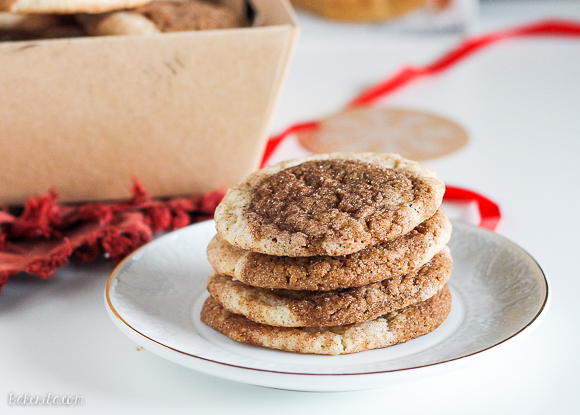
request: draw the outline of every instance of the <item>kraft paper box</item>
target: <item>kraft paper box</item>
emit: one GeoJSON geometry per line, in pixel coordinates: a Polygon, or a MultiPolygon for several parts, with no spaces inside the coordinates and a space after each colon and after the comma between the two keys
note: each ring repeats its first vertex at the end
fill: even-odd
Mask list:
{"type": "Polygon", "coordinates": [[[53,186],[65,201],[111,200],[128,197],[132,177],[137,177],[154,196],[186,195],[210,191],[235,184],[258,166],[265,144],[268,125],[289,61],[298,30],[291,9],[286,0],[251,0],[260,26],[233,29],[172,33],[148,36],[91,37],[19,42],[0,42],[0,145],[2,149],[0,168],[0,204],[20,204],[30,195],[44,193],[53,186]]]}

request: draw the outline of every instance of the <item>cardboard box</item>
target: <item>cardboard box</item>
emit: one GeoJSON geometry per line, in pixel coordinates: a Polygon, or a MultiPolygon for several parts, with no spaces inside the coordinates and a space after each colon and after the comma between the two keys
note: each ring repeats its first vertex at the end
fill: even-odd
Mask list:
{"type": "Polygon", "coordinates": [[[17,42],[0,42],[0,94],[2,105],[0,116],[0,143],[4,159],[0,166],[0,204],[19,204],[29,195],[44,193],[51,187],[55,187],[64,201],[108,200],[127,197],[132,177],[137,177],[154,196],[164,196],[200,193],[235,184],[257,167],[265,145],[268,125],[289,61],[298,30],[292,11],[286,0],[251,0],[260,20],[260,27],[174,33],[148,36],[96,37],[17,42]]]}

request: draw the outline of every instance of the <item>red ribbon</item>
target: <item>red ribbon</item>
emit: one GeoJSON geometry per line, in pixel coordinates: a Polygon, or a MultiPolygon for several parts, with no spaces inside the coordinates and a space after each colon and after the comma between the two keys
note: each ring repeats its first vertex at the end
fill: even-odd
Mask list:
{"type": "Polygon", "coordinates": [[[479,193],[468,189],[447,185],[445,194],[444,195],[444,200],[458,202],[475,202],[479,211],[480,219],[479,226],[494,232],[501,219],[501,212],[497,203],[479,193]]]}
{"type": "Polygon", "coordinates": [[[267,163],[273,153],[282,142],[286,138],[290,135],[300,131],[305,130],[316,128],[318,125],[318,121],[314,121],[308,122],[299,123],[292,125],[280,133],[271,137],[266,144],[266,147],[263,154],[261,163],[260,167],[264,167],[267,163]]]}
{"type": "MultiPolygon", "coordinates": [[[[349,107],[368,105],[373,103],[413,81],[425,76],[435,75],[444,71],[479,50],[502,40],[527,36],[561,36],[580,37],[580,22],[565,20],[543,20],[538,22],[501,30],[479,36],[466,39],[457,46],[426,66],[406,66],[376,85],[362,92],[350,102],[349,107]]],[[[451,186],[447,186],[447,190],[444,196],[444,200],[455,201],[476,202],[480,215],[480,221],[479,226],[491,230],[495,230],[501,218],[499,206],[492,200],[476,192],[466,189],[451,186]]],[[[285,138],[296,132],[319,127],[319,121],[310,121],[295,124],[269,139],[262,160],[261,166],[266,165],[272,154],[285,138]]]]}
{"type": "Polygon", "coordinates": [[[435,75],[446,70],[475,52],[502,40],[519,37],[539,35],[550,36],[580,36],[580,23],[572,21],[558,20],[545,20],[534,23],[494,32],[480,36],[466,39],[457,46],[430,64],[423,67],[407,66],[401,69],[393,75],[376,85],[364,91],[351,101],[350,106],[357,106],[370,104],[400,88],[410,82],[424,76],[435,75]]]}

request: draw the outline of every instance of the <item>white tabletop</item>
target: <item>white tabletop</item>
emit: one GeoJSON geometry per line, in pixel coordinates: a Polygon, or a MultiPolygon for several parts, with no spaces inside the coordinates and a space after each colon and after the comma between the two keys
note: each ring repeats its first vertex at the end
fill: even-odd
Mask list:
{"type": "MultiPolygon", "coordinates": [[[[580,413],[578,369],[580,344],[577,294],[580,290],[580,276],[577,271],[580,195],[576,181],[580,178],[580,40],[538,38],[509,41],[486,50],[436,79],[421,81],[390,97],[388,103],[431,110],[455,118],[470,130],[471,145],[454,155],[429,163],[449,183],[480,190],[501,203],[504,219],[499,231],[535,255],[550,280],[551,305],[543,321],[534,332],[498,350],[469,368],[388,389],[335,394],[287,392],[233,383],[197,373],[140,350],[111,324],[104,311],[102,294],[109,265],[67,267],[47,281],[25,276],[14,278],[0,294],[0,413],[5,413],[8,393],[82,395],[83,406],[67,409],[68,413],[120,413],[124,410],[142,414],[166,413],[211,414],[230,413],[275,414],[329,411],[336,413],[434,413],[457,414],[522,413],[580,413]]],[[[327,30],[312,18],[303,18],[304,31],[273,125],[273,132],[294,121],[311,119],[335,110],[363,87],[380,79],[404,63],[425,63],[459,40],[456,36],[404,37],[357,29],[327,30]]],[[[580,19],[580,3],[551,1],[545,2],[485,3],[477,32],[542,17],[556,16],[580,19]]],[[[302,152],[292,140],[281,147],[277,160],[302,152]]],[[[37,411],[61,413],[63,409],[42,409],[37,411]]],[[[8,412],[25,410],[11,407],[8,412]]]]}

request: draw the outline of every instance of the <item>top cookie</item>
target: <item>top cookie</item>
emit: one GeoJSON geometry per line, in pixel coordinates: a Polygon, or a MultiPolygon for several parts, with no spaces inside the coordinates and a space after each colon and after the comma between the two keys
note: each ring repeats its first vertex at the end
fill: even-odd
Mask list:
{"type": "Polygon", "coordinates": [[[322,255],[347,255],[384,241],[391,240],[405,234],[427,219],[434,215],[441,203],[445,187],[432,171],[415,162],[403,158],[395,154],[358,153],[332,153],[283,162],[260,170],[250,175],[242,184],[228,191],[215,213],[217,231],[224,240],[239,248],[271,255],[296,257],[322,255]]]}
{"type": "Polygon", "coordinates": [[[86,13],[98,13],[135,7],[143,5],[150,2],[152,0],[0,0],[0,11],[5,11],[17,13],[35,13],[42,14],[46,13],[63,14],[86,13]]]}

